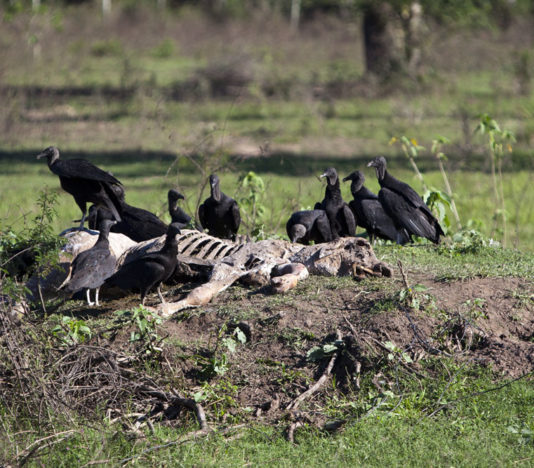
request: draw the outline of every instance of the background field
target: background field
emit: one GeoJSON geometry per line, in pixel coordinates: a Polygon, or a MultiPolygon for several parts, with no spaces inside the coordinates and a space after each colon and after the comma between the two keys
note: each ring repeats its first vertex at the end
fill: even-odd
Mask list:
{"type": "MultiPolygon", "coordinates": [[[[195,211],[203,181],[213,167],[223,174],[223,190],[239,197],[237,179],[251,169],[264,178],[271,192],[266,203],[265,231],[283,233],[283,224],[293,210],[310,206],[322,197],[323,187],[314,179],[326,166],[334,165],[342,176],[355,169],[364,170],[371,188],[378,190],[375,175],[364,166],[377,153],[387,156],[393,173],[422,191],[398,145],[389,145],[391,137],[406,135],[426,148],[419,153],[418,162],[430,185],[443,191],[443,183],[430,153],[433,139],[444,135],[451,140],[443,149],[448,158],[446,165],[463,224],[474,218],[484,234],[499,238],[492,220],[495,214],[486,137],[474,132],[482,113],[489,114],[518,138],[511,152],[506,151],[503,159],[505,207],[510,235],[508,245],[531,250],[534,221],[532,182],[533,159],[530,148],[534,133],[534,98],[528,86],[532,62],[529,46],[533,39],[529,19],[516,18],[513,27],[469,30],[437,28],[430,33],[425,50],[424,72],[416,79],[399,79],[381,86],[364,74],[361,32],[357,17],[348,21],[325,15],[303,23],[296,35],[281,15],[255,16],[246,21],[229,18],[221,22],[188,8],[162,14],[149,10],[116,10],[105,20],[89,7],[79,7],[3,18],[1,59],[4,65],[0,78],[4,106],[0,118],[0,165],[2,186],[0,216],[3,225],[21,226],[22,218],[32,210],[35,192],[46,186],[59,191],[58,181],[33,156],[47,145],[57,145],[65,157],[84,156],[111,171],[125,183],[128,202],[150,209],[165,217],[165,195],[169,187],[179,187],[188,196],[187,209],[195,211]],[[202,162],[206,175],[190,162],[191,158],[202,162]]],[[[68,195],[60,195],[58,230],[69,225],[79,212],[68,195]]],[[[349,187],[343,187],[345,197],[350,200],[349,187]]]]}

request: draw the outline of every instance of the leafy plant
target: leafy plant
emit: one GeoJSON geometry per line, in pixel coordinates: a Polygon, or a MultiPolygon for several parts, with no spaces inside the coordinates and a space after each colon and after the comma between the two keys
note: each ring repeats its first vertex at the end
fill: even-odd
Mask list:
{"type": "Polygon", "coordinates": [[[421,306],[433,300],[432,295],[423,293],[429,289],[427,287],[421,284],[416,284],[416,285],[401,289],[398,294],[398,298],[401,303],[405,303],[408,307],[419,310],[421,306]]]}
{"type": "Polygon", "coordinates": [[[463,305],[467,310],[469,316],[475,319],[477,318],[481,318],[488,319],[485,309],[485,305],[486,301],[482,298],[474,298],[465,301],[463,305]]]}
{"type": "Polygon", "coordinates": [[[250,171],[240,178],[239,182],[240,190],[242,194],[239,199],[239,204],[243,222],[246,226],[250,236],[256,239],[261,239],[265,238],[263,218],[266,211],[263,201],[265,194],[265,185],[263,179],[254,172],[250,171]]]}
{"type": "Polygon", "coordinates": [[[157,314],[140,305],[132,310],[117,311],[116,314],[120,317],[125,317],[137,328],[130,333],[130,342],[140,342],[145,349],[145,354],[150,355],[156,352],[161,352],[161,348],[155,345],[160,339],[160,338],[157,332],[157,326],[162,323],[162,318],[157,314]]]}
{"type": "Polygon", "coordinates": [[[439,190],[433,188],[432,190],[428,190],[424,193],[422,198],[425,203],[436,215],[445,234],[447,234],[450,228],[451,224],[449,218],[447,214],[446,208],[451,208],[452,200],[448,194],[439,190]]]}
{"type": "MultiPolygon", "coordinates": [[[[29,291],[24,285],[26,279],[32,275],[36,274],[40,277],[45,276],[57,267],[59,259],[58,251],[66,240],[58,236],[52,231],[52,224],[57,215],[56,207],[57,194],[45,189],[39,193],[37,204],[39,210],[36,216],[17,233],[9,227],[5,232],[0,232],[0,281],[3,293],[16,300],[29,291]]],[[[43,301],[42,306],[46,307],[43,301]]]]}
{"type": "Polygon", "coordinates": [[[198,403],[209,404],[213,411],[216,419],[224,419],[228,422],[237,422],[237,419],[228,410],[232,408],[238,408],[239,406],[236,400],[238,393],[238,387],[225,378],[223,378],[214,383],[204,382],[199,390],[193,394],[193,399],[198,403]]]}
{"type": "Polygon", "coordinates": [[[52,328],[51,333],[56,337],[60,339],[63,344],[67,345],[80,344],[91,338],[92,332],[84,320],[78,319],[68,316],[56,317],[58,323],[52,328]]]}
{"type": "Polygon", "coordinates": [[[237,345],[246,343],[246,336],[242,330],[238,327],[235,328],[230,336],[223,337],[227,330],[227,325],[225,324],[220,328],[217,338],[217,342],[214,350],[211,354],[211,357],[207,359],[204,358],[201,366],[201,372],[206,378],[216,375],[222,376],[229,370],[229,364],[228,353],[233,353],[237,350],[237,345]],[[222,344],[222,350],[220,349],[222,344]]]}
{"type": "Polygon", "coordinates": [[[392,361],[393,360],[401,360],[408,364],[413,362],[412,358],[405,352],[394,343],[392,341],[388,341],[384,343],[385,348],[386,348],[390,351],[387,356],[388,360],[392,361]]]}
{"type": "Polygon", "coordinates": [[[469,219],[464,228],[455,233],[452,237],[452,242],[446,244],[444,243],[438,247],[438,253],[443,254],[455,255],[472,254],[480,253],[485,247],[501,247],[499,242],[485,236],[480,231],[482,224],[480,221],[469,219]]]}
{"type": "Polygon", "coordinates": [[[503,246],[507,246],[507,213],[505,207],[502,168],[502,163],[505,151],[512,152],[512,145],[516,140],[512,132],[500,128],[499,124],[487,114],[480,115],[480,121],[475,131],[483,135],[487,135],[488,151],[490,162],[495,209],[493,218],[494,222],[492,236],[494,235],[500,222],[502,227],[503,241],[503,246]]]}
{"type": "Polygon", "coordinates": [[[313,362],[318,362],[326,358],[330,357],[336,352],[342,349],[344,345],[343,340],[335,340],[335,341],[327,343],[321,346],[315,346],[310,349],[307,353],[306,357],[308,361],[313,362]]]}

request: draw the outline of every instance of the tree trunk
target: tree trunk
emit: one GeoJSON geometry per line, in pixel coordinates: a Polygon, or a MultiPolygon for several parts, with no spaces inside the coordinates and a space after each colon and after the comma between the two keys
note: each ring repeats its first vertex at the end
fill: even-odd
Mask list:
{"type": "Polygon", "coordinates": [[[422,50],[424,30],[423,13],[422,7],[420,3],[415,1],[410,4],[409,15],[407,18],[405,28],[407,33],[406,42],[406,56],[408,63],[408,70],[411,75],[415,77],[418,73],[422,62],[422,50]]]}
{"type": "Polygon", "coordinates": [[[406,61],[405,52],[405,35],[400,17],[395,11],[391,4],[385,1],[370,1],[366,6],[363,18],[363,26],[366,68],[367,72],[381,77],[386,78],[394,72],[401,71],[404,69],[406,61]]]}
{"type": "Polygon", "coordinates": [[[421,62],[421,52],[423,21],[421,4],[417,1],[413,1],[403,14],[394,8],[389,1],[371,1],[366,4],[363,19],[363,26],[366,68],[367,72],[386,79],[393,73],[402,73],[416,75],[421,62]]]}
{"type": "Polygon", "coordinates": [[[290,22],[291,28],[293,31],[297,31],[299,27],[300,20],[301,6],[301,0],[292,0],[291,3],[290,18],[290,22]]]}

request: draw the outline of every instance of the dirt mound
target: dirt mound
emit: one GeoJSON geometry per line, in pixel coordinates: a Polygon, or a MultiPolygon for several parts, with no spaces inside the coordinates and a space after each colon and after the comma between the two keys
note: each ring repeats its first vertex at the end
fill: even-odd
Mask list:
{"type": "MultiPolygon", "coordinates": [[[[359,379],[369,373],[376,374],[389,360],[395,359],[415,372],[422,370],[424,360],[442,357],[489,367],[504,377],[517,377],[534,369],[534,307],[532,282],[515,278],[499,279],[477,278],[465,281],[441,282],[414,277],[410,295],[398,274],[395,280],[380,279],[357,282],[350,278],[334,278],[312,277],[285,295],[264,295],[264,291],[250,290],[237,286],[221,294],[207,308],[187,311],[161,325],[160,334],[167,337],[163,353],[165,361],[182,387],[192,394],[207,392],[205,384],[230,388],[236,405],[241,408],[246,407],[269,418],[278,418],[283,408],[317,381],[324,371],[333,345],[340,352],[334,368],[337,388],[344,392],[357,390],[359,379]],[[247,338],[243,344],[236,337],[236,328],[247,338]],[[308,353],[315,347],[319,360],[308,353]],[[336,342],[336,330],[342,336],[342,342],[336,342]]],[[[109,346],[123,350],[131,331],[123,329],[109,346]]]]}
{"type": "MultiPolygon", "coordinates": [[[[431,379],[442,359],[461,366],[473,364],[488,367],[503,378],[516,378],[534,370],[534,301],[532,281],[518,278],[476,278],[463,281],[441,282],[413,273],[406,281],[396,272],[394,278],[378,278],[356,281],[351,277],[342,278],[313,276],[285,294],[269,294],[267,289],[249,289],[237,285],[223,292],[204,308],[186,310],[156,325],[154,315],[134,316],[139,296],[107,302],[99,309],[78,308],[57,336],[63,339],[63,345],[45,349],[42,371],[43,384],[36,395],[31,375],[23,390],[38,401],[44,398],[87,414],[104,404],[111,419],[124,417],[123,408],[133,406],[140,413],[177,413],[172,401],[195,408],[196,403],[202,404],[211,420],[223,422],[241,421],[248,414],[270,422],[289,417],[293,424],[310,422],[323,428],[324,409],[330,399],[360,391],[360,380],[384,394],[391,386],[391,369],[401,369],[408,375],[431,379]],[[92,337],[81,345],[67,342],[80,325],[79,318],[91,325],[92,337]],[[297,400],[307,393],[306,413],[296,411],[297,400]]],[[[23,370],[31,358],[41,352],[35,343],[18,344],[33,334],[5,326],[5,338],[23,370]]],[[[173,286],[166,294],[173,297],[185,294],[196,285],[173,286]]],[[[2,372],[7,382],[15,374],[2,372]]]]}

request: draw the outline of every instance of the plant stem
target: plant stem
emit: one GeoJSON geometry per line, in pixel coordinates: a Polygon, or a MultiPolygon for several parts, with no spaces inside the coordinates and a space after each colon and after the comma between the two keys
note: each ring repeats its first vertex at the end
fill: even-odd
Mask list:
{"type": "Polygon", "coordinates": [[[436,153],[436,158],[438,162],[438,166],[443,178],[447,194],[448,194],[451,200],[451,209],[456,220],[458,229],[462,228],[458,212],[455,203],[451,187],[445,170],[441,158],[437,155],[440,153],[436,153]]]}
{"type": "Polygon", "coordinates": [[[498,171],[500,190],[501,214],[502,221],[503,225],[503,247],[507,247],[507,220],[505,208],[504,193],[503,185],[502,164],[502,158],[498,158],[498,171]]]}
{"type": "Polygon", "coordinates": [[[404,144],[402,146],[404,153],[409,160],[417,176],[421,182],[424,191],[427,191],[428,189],[425,182],[423,177],[416,164],[414,159],[413,158],[409,153],[409,152],[404,144]]]}
{"type": "MultiPolygon", "coordinates": [[[[495,207],[500,206],[499,194],[498,193],[496,173],[495,162],[495,148],[494,150],[495,140],[493,131],[489,131],[490,155],[490,160],[492,180],[492,184],[493,188],[494,196],[495,207]]],[[[494,221],[492,231],[492,237],[494,237],[497,226],[498,220],[496,214],[497,214],[495,209],[494,216],[494,221]]]]}

